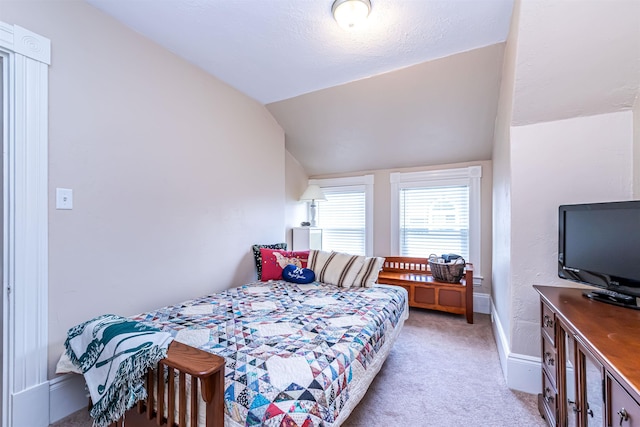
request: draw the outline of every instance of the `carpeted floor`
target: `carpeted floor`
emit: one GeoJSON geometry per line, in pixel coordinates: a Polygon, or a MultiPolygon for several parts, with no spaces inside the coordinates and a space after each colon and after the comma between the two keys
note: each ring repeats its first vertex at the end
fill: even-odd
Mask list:
{"type": "MultiPolygon", "coordinates": [[[[488,315],[474,314],[474,325],[467,324],[463,316],[417,309],[411,309],[410,316],[387,360],[366,394],[342,427],[402,426],[425,427],[462,426],[469,427],[506,427],[510,426],[541,427],[547,426],[538,413],[536,396],[508,389],[503,377],[488,315]]],[[[52,427],[91,427],[91,422],[86,410],[82,410],[52,425],[52,427]]]]}

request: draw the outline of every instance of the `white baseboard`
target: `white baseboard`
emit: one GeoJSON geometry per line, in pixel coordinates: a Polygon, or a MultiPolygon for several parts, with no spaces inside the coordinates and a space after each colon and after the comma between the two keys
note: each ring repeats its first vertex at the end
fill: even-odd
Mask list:
{"type": "Polygon", "coordinates": [[[507,377],[506,371],[507,365],[507,358],[509,351],[509,345],[504,330],[500,321],[495,311],[495,307],[493,306],[493,302],[491,302],[491,317],[492,327],[497,348],[500,362],[505,380],[507,377]]]}
{"type": "Polygon", "coordinates": [[[49,382],[44,382],[40,384],[14,394],[11,397],[11,403],[12,407],[11,412],[12,418],[11,427],[49,427],[49,382]]]}
{"type": "Polygon", "coordinates": [[[507,377],[507,384],[509,388],[532,394],[536,394],[541,393],[542,387],[541,359],[536,357],[520,354],[512,353],[508,356],[507,377]]]}
{"type": "Polygon", "coordinates": [[[473,300],[473,311],[477,313],[487,314],[491,314],[491,300],[489,295],[484,293],[474,293],[473,300]]]}
{"type": "Polygon", "coordinates": [[[500,362],[507,386],[511,389],[517,390],[532,394],[536,394],[541,392],[541,358],[510,352],[509,343],[499,318],[496,313],[495,308],[491,302],[491,316],[494,334],[499,355],[500,362]]]}
{"type": "Polygon", "coordinates": [[[67,374],[50,380],[49,397],[50,406],[49,417],[49,422],[53,423],[83,408],[87,408],[88,402],[88,393],[85,387],[85,382],[83,376],[78,374],[67,374]]]}

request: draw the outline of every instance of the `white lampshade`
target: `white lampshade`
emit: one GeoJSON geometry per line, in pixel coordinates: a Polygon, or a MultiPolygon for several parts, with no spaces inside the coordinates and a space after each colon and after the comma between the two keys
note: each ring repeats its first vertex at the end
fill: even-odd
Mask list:
{"type": "Polygon", "coordinates": [[[308,186],[308,187],[302,195],[300,199],[302,201],[327,200],[321,188],[317,185],[312,184],[308,186]]]}
{"type": "Polygon", "coordinates": [[[371,5],[370,0],[337,0],[333,3],[332,10],[335,19],[342,28],[349,29],[357,25],[365,20],[371,11],[371,5]]]}
{"type": "Polygon", "coordinates": [[[311,201],[309,206],[310,224],[312,227],[316,227],[316,206],[315,202],[318,200],[327,200],[321,188],[317,185],[311,184],[313,185],[309,185],[299,200],[304,201],[311,201]]]}

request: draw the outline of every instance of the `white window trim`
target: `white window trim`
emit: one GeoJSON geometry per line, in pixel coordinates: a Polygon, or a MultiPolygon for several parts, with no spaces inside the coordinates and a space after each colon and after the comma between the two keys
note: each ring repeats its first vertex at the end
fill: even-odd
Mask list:
{"type": "Polygon", "coordinates": [[[462,168],[415,172],[398,172],[390,174],[391,192],[391,253],[397,256],[400,252],[400,235],[399,224],[400,212],[399,191],[403,188],[450,185],[469,185],[469,260],[474,266],[474,285],[480,285],[483,278],[481,271],[481,189],[482,166],[471,166],[462,168]]]}
{"type": "Polygon", "coordinates": [[[364,185],[365,189],[365,256],[373,256],[373,209],[374,205],[373,201],[374,193],[374,175],[370,174],[368,175],[338,178],[312,179],[308,180],[309,185],[314,184],[323,187],[339,187],[360,186],[364,185]]]}

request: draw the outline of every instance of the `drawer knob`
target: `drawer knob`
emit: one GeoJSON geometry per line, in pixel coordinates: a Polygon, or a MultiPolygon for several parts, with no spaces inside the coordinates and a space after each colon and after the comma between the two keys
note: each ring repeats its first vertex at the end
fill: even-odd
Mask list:
{"type": "Polygon", "coordinates": [[[546,388],[545,389],[544,398],[547,403],[552,403],[554,400],[553,394],[551,392],[553,391],[548,387],[546,388]]]}
{"type": "Polygon", "coordinates": [[[624,421],[628,421],[629,417],[629,416],[625,408],[621,408],[617,413],[619,415],[620,419],[620,420],[619,426],[622,426],[622,424],[624,421]]]}
{"type": "Polygon", "coordinates": [[[553,355],[549,352],[546,352],[545,355],[545,363],[549,366],[554,366],[555,361],[553,357],[550,357],[553,355]]]}
{"type": "Polygon", "coordinates": [[[543,320],[543,325],[546,327],[553,327],[553,320],[550,316],[545,314],[543,320]]]}
{"type": "Polygon", "coordinates": [[[574,413],[578,413],[580,411],[578,407],[576,406],[576,402],[569,399],[567,399],[567,401],[569,405],[574,413]]]}

